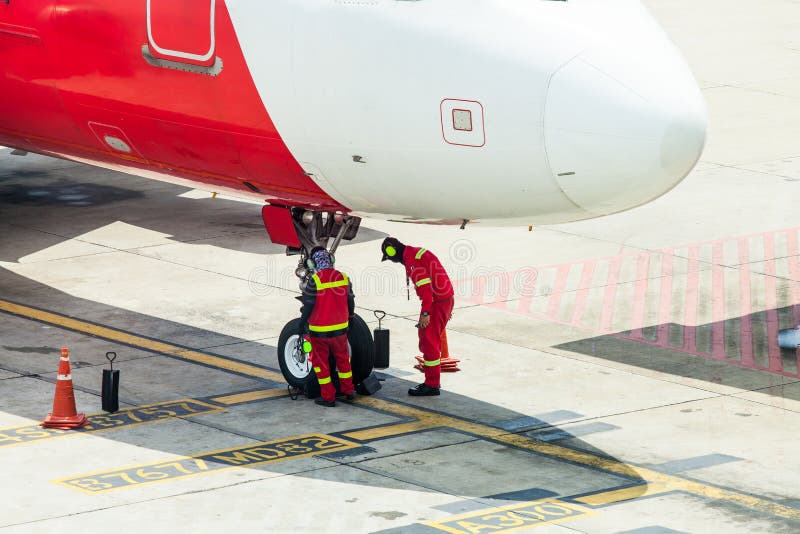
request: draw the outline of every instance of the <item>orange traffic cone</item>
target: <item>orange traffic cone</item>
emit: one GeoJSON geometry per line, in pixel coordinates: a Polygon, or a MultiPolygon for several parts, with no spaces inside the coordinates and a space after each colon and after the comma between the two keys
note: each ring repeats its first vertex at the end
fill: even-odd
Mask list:
{"type": "Polygon", "coordinates": [[[458,367],[459,359],[452,358],[449,353],[449,348],[445,329],[442,334],[441,351],[441,364],[443,372],[452,372],[461,371],[458,367]]]}
{"type": "MultiPolygon", "coordinates": [[[[461,360],[450,357],[449,352],[449,348],[445,329],[442,332],[440,354],[440,364],[441,372],[455,372],[460,371],[457,365],[461,360]]],[[[417,356],[416,359],[418,363],[414,367],[423,373],[425,369],[424,364],[424,356],[417,356]]]]}
{"type": "Polygon", "coordinates": [[[59,366],[54,400],[52,413],[50,413],[40,425],[44,427],[68,430],[83,427],[88,423],[84,413],[77,414],[76,408],[69,359],[69,352],[67,348],[62,348],[59,366]]]}

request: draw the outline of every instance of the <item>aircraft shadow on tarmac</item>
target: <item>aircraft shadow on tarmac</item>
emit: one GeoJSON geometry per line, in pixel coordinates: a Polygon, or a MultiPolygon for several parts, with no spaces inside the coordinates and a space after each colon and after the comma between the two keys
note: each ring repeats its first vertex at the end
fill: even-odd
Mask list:
{"type": "MultiPolygon", "coordinates": [[[[169,236],[171,241],[187,243],[207,243],[242,252],[265,254],[282,254],[286,247],[270,243],[262,221],[259,206],[221,198],[186,198],[178,196],[192,190],[188,188],[78,163],[32,154],[22,157],[0,153],[0,222],[14,226],[1,232],[26,232],[34,237],[24,242],[15,240],[14,247],[0,247],[0,261],[14,261],[68,239],[77,238],[110,224],[121,222],[169,236]],[[224,239],[232,236],[242,236],[242,239],[224,239]],[[245,239],[256,235],[259,239],[245,239]]],[[[382,239],[385,234],[363,227],[351,244],[382,239]]]]}
{"type": "MultiPolygon", "coordinates": [[[[0,247],[0,260],[13,262],[67,239],[75,238],[118,221],[169,235],[175,242],[197,242],[213,239],[214,246],[261,254],[282,254],[285,248],[269,243],[257,206],[221,199],[195,199],[178,197],[189,189],[79,164],[33,155],[21,158],[5,155],[0,172],[0,224],[10,225],[3,232],[28,232],[23,239],[6,234],[6,246],[0,247]],[[238,238],[256,233],[264,238],[238,238]]],[[[184,398],[203,399],[245,391],[283,388],[286,384],[215,370],[132,346],[40,324],[24,318],[0,313],[0,369],[12,376],[0,380],[6,393],[0,399],[0,410],[17,416],[40,420],[50,409],[59,348],[64,344],[72,350],[73,376],[80,411],[99,413],[100,378],[107,350],[120,354],[115,367],[121,371],[120,402],[135,406],[184,398]]],[[[428,450],[476,446],[482,451],[475,463],[486,462],[485,453],[500,455],[508,470],[524,471],[529,484],[520,487],[510,473],[471,479],[468,488],[433,485],[428,481],[399,477],[420,488],[507,501],[531,500],[563,494],[566,490],[553,481],[563,479],[563,470],[577,468],[562,459],[546,458],[496,443],[489,438],[447,428],[446,420],[441,428],[366,442],[355,450],[323,455],[337,463],[354,465],[396,455],[398,446],[413,455],[417,448],[428,450]],[[509,462],[509,451],[520,456],[509,462]]],[[[0,295],[6,300],[213,355],[217,355],[278,373],[276,348],[78,298],[0,268],[0,295]]],[[[446,391],[434,404],[446,417],[480,423],[483,427],[584,451],[619,464],[616,474],[580,466],[592,476],[566,478],[586,480],[566,492],[572,495],[625,486],[647,486],[635,472],[556,425],[558,421],[575,420],[578,414],[562,413],[527,415],[446,391]]],[[[328,426],[338,413],[346,419],[337,426],[339,433],[369,425],[365,412],[346,406],[327,414],[307,399],[292,401],[285,397],[225,408],[226,412],[184,419],[186,425],[208,426],[199,433],[220,431],[259,442],[276,438],[268,432],[283,420],[301,417],[306,432],[337,433],[328,426]]],[[[181,439],[173,439],[171,425],[151,424],[143,432],[105,431],[97,436],[182,456],[194,453],[181,439]]],[[[375,396],[406,407],[406,389],[419,381],[416,374],[405,379],[402,371],[384,374],[383,390],[375,396]]],[[[354,243],[380,239],[385,235],[364,227],[354,243]]],[[[583,427],[582,432],[606,431],[611,429],[583,427]]],[[[325,477],[324,471],[308,476],[325,477]]],[[[252,469],[272,470],[269,465],[252,469]]]]}
{"type": "MultiPolygon", "coordinates": [[[[213,245],[252,253],[283,253],[283,247],[268,243],[257,207],[226,200],[179,198],[185,188],[82,165],[31,155],[24,158],[5,157],[0,174],[0,223],[40,231],[55,243],[18,240],[0,250],[0,260],[13,261],[65,239],[77,237],[112,222],[121,221],[172,236],[173,241],[191,242],[217,238],[213,245]],[[263,233],[264,239],[236,239],[237,234],[263,233]],[[252,209],[252,221],[242,221],[252,209]],[[170,217],[156,215],[169,209],[170,217]]],[[[364,442],[362,447],[322,456],[355,467],[392,456],[441,449],[446,459],[428,467],[426,475],[397,475],[397,480],[414,484],[419,488],[508,502],[596,492],[635,486],[644,494],[648,485],[635,471],[582,440],[579,436],[615,430],[610,424],[580,421],[580,413],[524,414],[475,399],[447,392],[430,404],[444,415],[570,450],[582,451],[622,466],[614,473],[503,445],[489,437],[443,427],[412,434],[364,442]],[[473,447],[475,465],[484,467],[482,477],[471,477],[468,488],[430,483],[440,476],[458,447],[473,447]],[[521,486],[512,472],[522,473],[529,484],[521,486]],[[585,476],[565,476],[570,469],[581,469],[585,476]],[[500,455],[495,466],[485,454],[500,455]],[[559,427],[559,421],[571,421],[569,430],[559,427]],[[578,487],[564,488],[564,479],[578,487]]],[[[68,344],[73,351],[73,373],[77,395],[90,405],[79,406],[79,411],[98,412],[101,369],[106,366],[105,351],[114,350],[121,356],[116,366],[122,373],[120,401],[136,406],[184,398],[205,399],[247,391],[284,388],[283,383],[225,372],[171,358],[144,349],[52,327],[48,330],[30,320],[2,314],[0,324],[0,369],[21,375],[1,380],[8,394],[0,397],[0,410],[38,421],[49,411],[59,347],[68,344]]],[[[136,313],[76,297],[1,269],[0,284],[3,299],[96,323],[137,335],[278,372],[275,347],[136,313]]],[[[682,352],[667,344],[652,346],[665,329],[671,336],[681,325],[662,325],[642,329],[642,340],[630,339],[630,333],[603,335],[560,345],[559,348],[672,374],[752,389],[769,386],[773,375],[682,352]]],[[[354,417],[350,406],[324,413],[309,400],[284,397],[227,407],[225,412],[185,419],[185,424],[207,427],[198,433],[219,431],[258,442],[274,439],[269,430],[289,418],[303,418],[303,431],[342,434],[369,425],[369,417],[354,417]]],[[[182,456],[198,453],[182,440],[174,439],[169,424],[151,424],[143,432],[107,431],[97,436],[182,456]]],[[[419,380],[394,369],[375,398],[407,406],[405,390],[419,380]]],[[[707,325],[698,327],[696,353],[711,349],[704,347],[718,327],[707,325]]],[[[380,239],[384,234],[363,228],[356,242],[380,239]]],[[[784,354],[784,370],[798,372],[791,355],[784,354]]],[[[736,320],[724,324],[729,345],[736,320]]],[[[750,324],[760,324],[764,315],[755,313],[750,324]]],[[[328,477],[323,470],[306,475],[321,478],[328,477]]],[[[764,356],[756,349],[754,361],[761,362],[764,356]]],[[[378,476],[358,483],[375,484],[378,476]]],[[[269,464],[251,469],[273,470],[269,464]]]]}
{"type": "MultiPolygon", "coordinates": [[[[615,430],[612,426],[593,422],[578,423],[569,430],[559,427],[558,421],[570,420],[574,426],[579,414],[556,412],[532,416],[447,391],[426,405],[445,416],[441,427],[364,441],[356,448],[320,456],[339,465],[347,465],[379,476],[355,476],[354,484],[394,487],[411,483],[420,491],[442,491],[490,502],[517,502],[568,495],[588,494],[624,487],[648,488],[646,482],[631,468],[578,438],[582,434],[615,430]],[[616,473],[509,446],[487,436],[447,427],[453,418],[507,435],[518,435],[568,450],[578,450],[617,465],[616,473]],[[405,468],[399,473],[373,464],[405,454],[412,459],[418,453],[441,458],[421,471],[418,479],[405,468]],[[438,470],[462,469],[452,457],[481,466],[482,476],[470,477],[466,487],[431,480],[450,478],[438,470]],[[581,476],[567,476],[573,469],[581,472],[581,476]]],[[[0,313],[0,370],[22,376],[0,376],[0,411],[38,421],[50,411],[60,346],[69,346],[72,356],[72,372],[79,412],[100,413],[101,368],[106,368],[105,351],[116,351],[119,356],[114,368],[121,370],[120,402],[122,408],[190,398],[213,404],[216,397],[263,389],[283,390],[285,383],[223,371],[143,349],[50,325],[45,327],[31,319],[0,313]]],[[[189,433],[184,438],[176,437],[173,424],[151,424],[131,429],[113,429],[96,434],[97,438],[158,450],[179,457],[198,453],[193,435],[226,434],[228,442],[249,438],[254,444],[282,437],[292,420],[297,435],[313,433],[341,436],[360,428],[384,425],[395,416],[373,409],[359,409],[341,403],[333,410],[323,409],[301,396],[297,401],[284,397],[226,406],[218,413],[186,418],[178,424],[189,433]]],[[[8,300],[97,323],[126,332],[279,373],[275,347],[156,318],[75,297],[0,268],[0,287],[8,300]]],[[[419,381],[419,374],[393,369],[381,374],[383,389],[373,397],[402,409],[410,405],[405,390],[419,381]]],[[[339,473],[317,468],[290,474],[339,481],[339,473]]],[[[283,463],[247,468],[283,473],[283,463]]],[[[223,449],[226,439],[210,439],[209,451],[223,449]]],[[[126,459],[120,459],[119,466],[131,463],[126,459]]]]}
{"type": "MultiPolygon", "coordinates": [[[[380,476],[355,478],[360,485],[409,483],[419,490],[438,491],[501,503],[580,495],[633,487],[628,499],[647,492],[647,484],[635,470],[582,440],[581,436],[616,430],[611,424],[581,420],[578,413],[525,414],[447,391],[428,405],[442,415],[442,425],[411,433],[365,440],[357,448],[321,455],[339,465],[348,465],[380,476]],[[455,420],[590,456],[617,465],[614,472],[550,455],[524,450],[491,437],[447,426],[455,420]],[[482,471],[462,485],[446,482],[464,469],[463,461],[482,471]],[[414,471],[415,455],[425,455],[429,463],[414,471]],[[391,466],[394,457],[401,467],[391,466]]],[[[180,198],[185,188],[91,167],[32,155],[24,158],[5,157],[0,173],[0,222],[33,232],[34,240],[17,239],[0,248],[0,260],[14,261],[66,239],[78,237],[110,223],[121,221],[168,235],[176,242],[213,241],[215,246],[252,253],[283,254],[283,246],[272,245],[266,237],[257,207],[226,200],[180,198]],[[237,239],[257,232],[264,239],[237,239]]],[[[105,351],[115,351],[120,355],[116,367],[122,371],[120,395],[123,407],[190,399],[213,404],[212,398],[244,392],[285,387],[284,383],[224,371],[170,357],[136,346],[42,325],[31,320],[0,313],[0,381],[5,394],[0,397],[0,411],[38,421],[49,412],[60,345],[72,348],[73,374],[80,412],[97,413],[105,351]]],[[[750,357],[738,350],[743,317],[696,328],[691,354],[681,350],[686,327],[670,324],[642,328],[639,340],[630,332],[608,334],[559,345],[560,349],[590,355],[669,374],[751,389],[765,389],[784,377],[730,364],[750,357]],[[722,339],[724,360],[706,357],[722,339]]],[[[75,297],[0,268],[0,293],[2,299],[49,311],[278,373],[276,348],[75,297]]],[[[222,407],[218,412],[183,419],[180,423],[191,437],[218,433],[259,442],[275,439],[274,431],[287,421],[299,421],[297,434],[318,433],[342,436],[360,428],[386,424],[386,413],[372,421],[375,410],[359,410],[345,405],[327,413],[303,397],[295,402],[286,396],[222,407]]],[[[173,425],[160,423],[138,427],[138,431],[110,430],[96,435],[100,438],[184,456],[201,453],[192,438],[175,439],[173,425]]],[[[420,378],[392,368],[376,398],[401,409],[410,405],[404,391],[420,378]]],[[[767,311],[744,318],[753,331],[753,365],[777,366],[765,339],[767,311]]],[[[336,470],[314,469],[291,474],[339,481],[336,470]]],[[[780,354],[784,374],[798,374],[795,352],[780,354]]],[[[364,228],[355,242],[381,239],[384,234],[364,228]]],[[[285,473],[284,463],[248,468],[285,473]]],[[[206,451],[225,448],[225,440],[212,440],[206,451]]],[[[776,310],[784,324],[791,310],[776,310]]]]}
{"type": "Polygon", "coordinates": [[[554,348],[587,355],[672,375],[735,387],[746,391],[753,390],[766,394],[800,400],[800,394],[778,387],[800,379],[800,351],[779,348],[777,340],[778,328],[790,328],[794,326],[793,315],[797,314],[797,306],[786,306],[692,327],[674,323],[668,323],[642,328],[641,332],[626,331],[595,336],[558,345],[554,348]]]}

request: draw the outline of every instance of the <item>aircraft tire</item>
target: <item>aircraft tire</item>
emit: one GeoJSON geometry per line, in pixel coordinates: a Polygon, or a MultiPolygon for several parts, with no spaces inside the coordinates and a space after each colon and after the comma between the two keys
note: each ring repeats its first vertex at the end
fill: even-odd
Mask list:
{"type": "Polygon", "coordinates": [[[372,373],[374,366],[374,341],[370,330],[366,323],[357,313],[350,322],[348,337],[351,350],[351,366],[353,374],[353,381],[355,385],[359,384],[372,373]]]}
{"type": "Polygon", "coordinates": [[[299,338],[298,334],[300,323],[300,318],[295,318],[287,323],[283,328],[280,334],[277,347],[278,361],[281,371],[288,384],[293,387],[304,390],[310,378],[316,380],[309,360],[301,355],[300,348],[297,346],[299,338]]]}
{"type": "MultiPolygon", "coordinates": [[[[288,322],[283,328],[279,337],[277,349],[279,366],[284,377],[290,386],[303,390],[309,396],[318,396],[319,386],[311,365],[297,350],[298,332],[301,319],[297,318],[288,322]]],[[[371,374],[374,366],[374,343],[368,326],[360,316],[355,315],[350,322],[348,335],[354,384],[358,384],[371,374]]],[[[337,373],[332,373],[333,383],[339,391],[337,373]]]]}

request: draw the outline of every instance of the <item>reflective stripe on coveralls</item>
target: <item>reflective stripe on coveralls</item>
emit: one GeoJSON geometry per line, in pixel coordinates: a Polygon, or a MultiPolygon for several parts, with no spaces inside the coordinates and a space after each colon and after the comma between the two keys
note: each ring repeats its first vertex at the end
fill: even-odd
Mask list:
{"type": "Polygon", "coordinates": [[[320,385],[329,383],[331,382],[331,378],[329,375],[326,379],[325,377],[321,378],[320,379],[319,375],[321,372],[321,368],[319,367],[314,367],[313,369],[318,378],[318,382],[320,385]]]}
{"type": "Polygon", "coordinates": [[[321,280],[318,275],[319,274],[314,274],[312,277],[315,281],[318,290],[333,288],[338,287],[347,286],[349,282],[347,276],[342,272],[343,280],[325,283],[321,282],[321,280]]]}
{"type": "Polygon", "coordinates": [[[339,330],[349,327],[349,322],[339,323],[339,324],[324,326],[309,325],[309,330],[316,332],[327,332],[339,330]]]}
{"type": "MultiPolygon", "coordinates": [[[[349,284],[349,278],[342,272],[342,280],[331,282],[322,282],[318,274],[315,273],[312,277],[315,283],[317,290],[320,291],[342,287],[347,287],[349,284]]],[[[346,329],[349,325],[349,321],[343,322],[331,325],[317,325],[309,324],[309,330],[312,332],[318,332],[323,333],[346,329]]]]}
{"type": "Polygon", "coordinates": [[[339,390],[346,395],[354,392],[354,386],[352,380],[352,370],[349,359],[347,335],[343,334],[338,336],[327,338],[315,338],[313,343],[314,347],[312,357],[314,368],[320,388],[321,396],[327,401],[335,401],[336,391],[332,382],[332,370],[330,366],[330,356],[333,355],[339,378],[339,390]]]}

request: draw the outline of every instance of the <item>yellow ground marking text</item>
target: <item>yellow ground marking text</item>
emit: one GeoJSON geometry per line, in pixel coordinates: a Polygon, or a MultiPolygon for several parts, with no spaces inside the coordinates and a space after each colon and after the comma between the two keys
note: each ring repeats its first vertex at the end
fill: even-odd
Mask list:
{"type": "Polygon", "coordinates": [[[110,491],[156,483],[237,468],[252,467],[311,456],[358,447],[357,444],[322,434],[312,434],[203,453],[186,457],[181,457],[119,469],[70,477],[53,481],[69,488],[92,494],[104,493],[110,491]]]}
{"type": "Polygon", "coordinates": [[[502,533],[563,521],[592,514],[590,510],[574,504],[556,500],[541,500],[478,511],[442,520],[424,523],[428,526],[454,534],[478,534],[487,532],[502,533]]]}
{"type": "Polygon", "coordinates": [[[94,433],[140,425],[161,422],[176,418],[183,418],[225,411],[224,408],[193,399],[181,399],[147,405],[122,409],[113,413],[102,412],[86,416],[90,424],[81,428],[70,430],[49,429],[34,425],[0,429],[0,447],[4,447],[85,433],[94,433]]]}

